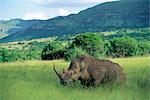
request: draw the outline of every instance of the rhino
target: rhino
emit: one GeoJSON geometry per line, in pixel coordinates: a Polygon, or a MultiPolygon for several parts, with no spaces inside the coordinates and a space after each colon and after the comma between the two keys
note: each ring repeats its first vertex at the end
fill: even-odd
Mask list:
{"type": "Polygon", "coordinates": [[[89,56],[83,56],[85,55],[78,57],[72,60],[68,69],[64,70],[62,73],[58,73],[54,66],[54,70],[56,74],[59,78],[62,85],[67,85],[78,80],[80,80],[81,84],[88,87],[91,86],[97,86],[103,83],[108,82],[115,82],[124,83],[126,81],[126,77],[124,71],[123,73],[123,69],[120,65],[109,60],[99,59],[89,56]]]}

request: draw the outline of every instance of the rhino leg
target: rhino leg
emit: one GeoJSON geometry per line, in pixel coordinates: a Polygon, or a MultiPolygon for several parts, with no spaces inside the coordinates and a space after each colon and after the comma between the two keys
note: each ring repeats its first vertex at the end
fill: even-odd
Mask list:
{"type": "Polygon", "coordinates": [[[95,80],[94,83],[95,86],[97,86],[101,84],[102,80],[95,80]]]}
{"type": "Polygon", "coordinates": [[[97,86],[101,84],[104,79],[104,76],[106,75],[102,74],[98,74],[100,75],[94,75],[94,80],[95,78],[94,85],[95,86],[97,86]]]}
{"type": "Polygon", "coordinates": [[[89,85],[91,84],[87,81],[89,80],[81,80],[81,84],[87,87],[91,86],[89,85]]]}
{"type": "Polygon", "coordinates": [[[81,81],[81,85],[85,85],[85,81],[83,80],[79,80],[81,81]]]}
{"type": "Polygon", "coordinates": [[[87,87],[94,86],[94,80],[93,79],[90,79],[86,80],[80,80],[82,85],[83,85],[87,87]]]}

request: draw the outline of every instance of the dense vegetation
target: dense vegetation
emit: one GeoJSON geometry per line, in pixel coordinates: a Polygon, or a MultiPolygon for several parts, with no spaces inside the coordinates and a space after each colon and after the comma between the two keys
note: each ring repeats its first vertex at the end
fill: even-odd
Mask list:
{"type": "Polygon", "coordinates": [[[141,56],[148,56],[150,53],[150,43],[147,38],[149,37],[150,33],[149,28],[139,28],[141,29],[137,29],[131,30],[130,29],[124,30],[119,30],[110,32],[100,33],[89,33],[91,32],[75,35],[77,36],[72,36],[70,35],[59,38],[48,38],[47,41],[37,41],[25,42],[21,42],[21,41],[14,45],[9,45],[6,47],[1,46],[0,49],[0,61],[2,62],[6,62],[20,60],[29,60],[34,59],[43,60],[62,59],[70,60],[78,56],[83,55],[90,55],[98,58],[109,57],[120,57],[141,56]],[[132,34],[135,33],[141,34],[140,37],[135,35],[133,36],[128,35],[128,34],[132,34]],[[148,33],[147,37],[144,35],[148,33]]]}
{"type": "MultiPolygon", "coordinates": [[[[11,29],[7,32],[11,33],[10,35],[0,40],[1,42],[5,42],[21,40],[25,40],[29,39],[46,37],[51,36],[62,36],[68,34],[75,34],[87,32],[96,32],[109,31],[121,29],[126,28],[128,29],[137,28],[149,27],[149,0],[121,0],[119,1],[109,2],[97,5],[91,8],[82,11],[77,14],[72,14],[68,16],[64,17],[60,16],[55,18],[43,21],[33,21],[35,20],[27,21],[22,21],[24,20],[19,21],[19,24],[10,25],[11,29]]],[[[1,27],[0,28],[1,32],[6,30],[1,27]]],[[[3,23],[2,26],[6,26],[3,23]]],[[[129,35],[133,35],[135,34],[131,34],[129,35]]]]}
{"type": "Polygon", "coordinates": [[[48,45],[48,43],[46,42],[38,42],[34,41],[34,42],[27,43],[25,46],[24,43],[18,42],[17,46],[18,44],[18,46],[23,45],[22,48],[23,49],[15,48],[11,48],[11,46],[10,46],[7,48],[1,48],[0,46],[0,62],[8,62],[20,60],[20,61],[23,60],[31,60],[35,59],[40,60],[41,58],[41,52],[46,45],[48,45]]]}
{"type": "Polygon", "coordinates": [[[65,45],[64,47],[61,41],[55,41],[51,43],[50,43],[46,46],[44,48],[42,52],[41,58],[43,59],[41,60],[50,60],[64,58],[64,52],[66,52],[65,47],[65,45]]]}
{"type": "Polygon", "coordinates": [[[137,56],[141,56],[145,55],[145,56],[150,54],[150,45],[148,41],[140,42],[142,41],[137,41],[136,39],[129,37],[120,37],[112,39],[108,41],[107,39],[107,41],[103,39],[103,36],[97,33],[85,33],[87,34],[82,34],[78,35],[74,38],[73,42],[67,45],[66,47],[62,45],[62,47],[60,43],[58,44],[56,41],[54,46],[53,43],[52,43],[45,47],[46,48],[42,51],[47,53],[42,53],[43,58],[46,60],[47,60],[47,57],[50,57],[54,59],[55,59],[59,58],[57,57],[64,58],[67,60],[69,60],[81,55],[90,55],[98,58],[107,57],[124,57],[137,56]],[[59,44],[59,48],[58,46],[59,44]],[[52,57],[50,56],[54,56],[52,57]],[[54,55],[55,54],[57,55],[54,55]]]}
{"type": "Polygon", "coordinates": [[[107,32],[105,33],[106,32],[102,33],[108,36],[106,36],[106,39],[112,39],[117,37],[121,37],[128,36],[134,38],[138,40],[142,40],[140,41],[146,40],[150,41],[150,28],[139,28],[135,29],[125,29],[117,30],[110,32],[112,33],[111,35],[109,31],[107,35],[107,32]]]}
{"type": "Polygon", "coordinates": [[[115,38],[110,41],[110,46],[108,50],[108,54],[115,57],[120,57],[135,56],[137,54],[138,46],[138,44],[136,40],[130,37],[123,37],[119,38],[115,38]]]}
{"type": "Polygon", "coordinates": [[[105,48],[104,44],[105,46],[104,38],[103,36],[97,33],[91,33],[93,34],[89,33],[87,33],[85,34],[77,35],[74,40],[72,44],[73,45],[78,46],[76,47],[81,48],[86,51],[89,55],[97,57],[103,57],[105,54],[105,50],[106,52],[105,48]]]}

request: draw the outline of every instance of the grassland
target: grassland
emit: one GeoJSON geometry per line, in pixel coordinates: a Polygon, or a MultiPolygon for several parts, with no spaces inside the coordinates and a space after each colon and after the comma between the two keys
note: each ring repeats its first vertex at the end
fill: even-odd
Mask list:
{"type": "MultiPolygon", "coordinates": [[[[30,40],[18,41],[14,42],[2,43],[0,43],[0,47],[3,48],[10,49],[11,50],[15,50],[15,49],[19,50],[23,50],[24,47],[29,47],[28,46],[29,44],[35,42],[41,43],[45,43],[48,42],[48,43],[52,42],[57,38],[55,37],[49,37],[47,38],[34,39],[30,40]]],[[[38,46],[38,45],[37,44],[37,46],[38,46]]],[[[28,49],[29,48],[27,48],[27,49],[28,49]]]]}
{"type": "Polygon", "coordinates": [[[0,63],[0,100],[149,100],[150,91],[149,93],[150,85],[150,57],[137,57],[135,58],[128,58],[110,59],[116,62],[117,62],[123,67],[125,72],[127,76],[127,80],[126,84],[122,86],[118,86],[116,85],[112,86],[108,84],[102,85],[98,87],[94,88],[83,88],[78,82],[69,86],[61,86],[59,83],[58,79],[53,70],[53,63],[55,63],[55,65],[58,71],[60,71],[64,68],[68,68],[69,62],[65,62],[64,60],[46,61],[26,61],[20,62],[4,63],[0,63]]]}

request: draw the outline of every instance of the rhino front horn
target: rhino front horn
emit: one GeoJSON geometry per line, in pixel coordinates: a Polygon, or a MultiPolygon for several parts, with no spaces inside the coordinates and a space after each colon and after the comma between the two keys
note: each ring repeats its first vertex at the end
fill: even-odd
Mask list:
{"type": "Polygon", "coordinates": [[[55,70],[55,66],[53,66],[55,72],[57,76],[61,79],[62,79],[61,76],[61,74],[57,73],[56,68],[55,70]]]}

